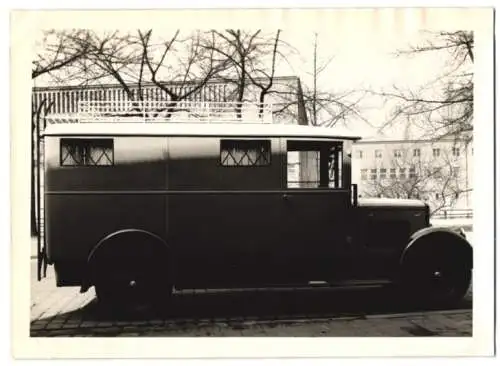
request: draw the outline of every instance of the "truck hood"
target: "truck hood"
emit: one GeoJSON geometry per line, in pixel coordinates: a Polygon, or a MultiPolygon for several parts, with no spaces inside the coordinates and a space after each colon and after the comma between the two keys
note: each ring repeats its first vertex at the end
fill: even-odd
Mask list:
{"type": "Polygon", "coordinates": [[[399,208],[423,208],[427,205],[422,201],[414,199],[406,199],[384,198],[358,198],[358,206],[363,207],[376,207],[399,208]]]}

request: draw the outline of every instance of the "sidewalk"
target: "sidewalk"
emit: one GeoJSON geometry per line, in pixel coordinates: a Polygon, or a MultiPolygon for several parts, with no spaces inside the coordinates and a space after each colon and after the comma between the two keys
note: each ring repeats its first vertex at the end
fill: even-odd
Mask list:
{"type": "MultiPolygon", "coordinates": [[[[277,314],[273,317],[245,316],[239,315],[191,317],[189,313],[178,316],[146,314],[135,317],[122,316],[115,314],[102,314],[99,310],[93,287],[82,295],[76,287],[56,288],[53,267],[48,267],[47,277],[40,282],[33,280],[31,287],[30,333],[32,337],[73,336],[209,336],[229,337],[234,336],[262,336],[353,337],[357,336],[408,337],[448,336],[455,337],[472,336],[472,311],[470,307],[446,310],[406,312],[399,308],[390,313],[373,313],[362,311],[337,312],[329,314],[314,313],[298,318],[277,314]]],[[[220,306],[229,306],[229,311],[241,305],[238,297],[216,294],[211,296],[187,294],[177,295],[177,307],[189,309],[194,313],[214,306],[214,300],[220,306]]],[[[256,303],[261,301],[267,309],[274,304],[263,292],[249,298],[245,306],[257,308],[256,303]]],[[[295,298],[308,302],[312,300],[321,301],[328,298],[316,296],[308,297],[305,292],[295,298]]],[[[342,301],[347,295],[343,294],[337,301],[342,301]]],[[[37,263],[33,259],[32,266],[37,263]]],[[[296,304],[291,300],[291,306],[296,304]]]]}
{"type": "Polygon", "coordinates": [[[472,315],[470,310],[448,311],[377,316],[321,319],[287,320],[262,321],[231,319],[224,321],[213,321],[150,319],[139,321],[126,321],[85,319],[80,316],[67,317],[61,316],[45,320],[39,320],[32,323],[30,332],[33,337],[72,336],[80,337],[85,336],[111,336],[132,337],[143,336],[152,337],[156,336],[171,337],[187,336],[192,337],[200,336],[231,337],[237,336],[258,337],[266,336],[271,337],[412,337],[472,337],[472,315]]]}

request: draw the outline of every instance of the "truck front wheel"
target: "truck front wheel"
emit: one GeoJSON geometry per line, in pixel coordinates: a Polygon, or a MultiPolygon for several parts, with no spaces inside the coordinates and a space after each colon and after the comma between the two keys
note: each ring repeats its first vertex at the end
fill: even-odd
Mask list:
{"type": "Polygon", "coordinates": [[[452,252],[446,252],[438,250],[434,252],[425,250],[419,253],[415,253],[404,263],[403,270],[403,280],[404,294],[405,298],[415,304],[434,307],[442,307],[455,306],[463,299],[467,292],[471,283],[472,271],[469,265],[463,256],[456,255],[452,252]]]}

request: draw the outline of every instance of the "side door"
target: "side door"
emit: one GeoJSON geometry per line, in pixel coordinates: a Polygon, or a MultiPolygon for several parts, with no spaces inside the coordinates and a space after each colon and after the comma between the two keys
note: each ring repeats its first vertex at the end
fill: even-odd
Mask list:
{"type": "Polygon", "coordinates": [[[322,281],[331,279],[337,275],[338,268],[348,243],[348,231],[347,226],[350,209],[350,192],[349,187],[344,187],[341,170],[342,154],[342,146],[339,142],[294,140],[282,139],[282,149],[286,150],[287,160],[282,198],[280,203],[281,217],[281,235],[285,250],[282,256],[282,267],[286,269],[287,276],[297,281],[322,281]]]}

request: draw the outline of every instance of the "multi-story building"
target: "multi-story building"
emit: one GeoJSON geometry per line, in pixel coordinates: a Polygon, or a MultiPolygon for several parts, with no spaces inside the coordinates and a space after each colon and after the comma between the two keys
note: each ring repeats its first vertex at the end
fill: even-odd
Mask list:
{"type": "Polygon", "coordinates": [[[358,192],[363,197],[417,198],[426,201],[430,206],[432,211],[438,211],[442,209],[472,209],[472,165],[473,145],[471,140],[448,138],[437,140],[411,140],[365,139],[354,144],[352,151],[352,162],[353,182],[358,184],[358,192]]]}

